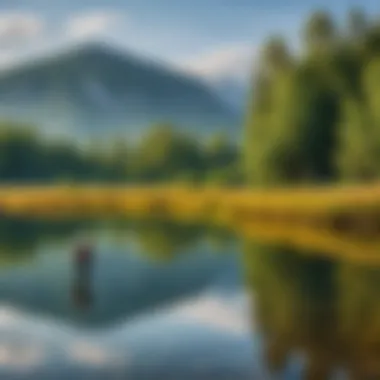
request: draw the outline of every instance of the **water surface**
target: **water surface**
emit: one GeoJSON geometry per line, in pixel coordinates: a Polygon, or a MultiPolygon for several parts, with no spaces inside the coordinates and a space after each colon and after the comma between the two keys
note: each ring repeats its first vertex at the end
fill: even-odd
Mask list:
{"type": "Polygon", "coordinates": [[[18,219],[3,221],[0,238],[0,379],[273,379],[380,379],[380,270],[374,266],[330,259],[315,252],[297,250],[234,237],[226,231],[208,227],[156,221],[42,221],[18,219]]]}

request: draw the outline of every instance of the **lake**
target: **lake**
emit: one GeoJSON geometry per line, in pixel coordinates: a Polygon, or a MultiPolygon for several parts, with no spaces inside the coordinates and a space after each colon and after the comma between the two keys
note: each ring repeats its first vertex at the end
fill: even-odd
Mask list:
{"type": "Polygon", "coordinates": [[[307,252],[236,237],[228,231],[220,228],[155,220],[58,220],[9,219],[0,221],[0,379],[126,379],[138,380],[161,379],[286,379],[380,379],[380,269],[374,266],[330,259],[315,252],[307,252]]]}

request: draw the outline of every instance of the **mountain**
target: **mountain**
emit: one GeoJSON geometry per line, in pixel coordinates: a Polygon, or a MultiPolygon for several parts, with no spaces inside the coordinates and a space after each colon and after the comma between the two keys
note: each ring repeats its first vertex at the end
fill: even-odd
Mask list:
{"type": "Polygon", "coordinates": [[[214,89],[225,102],[238,114],[241,115],[244,111],[246,105],[249,89],[247,83],[237,80],[239,79],[224,77],[226,78],[222,78],[214,79],[209,82],[209,86],[214,89]]]}
{"type": "Polygon", "coordinates": [[[77,137],[107,137],[113,135],[137,136],[153,124],[160,122],[171,122],[181,128],[204,135],[220,129],[235,135],[238,124],[237,113],[211,89],[200,81],[155,62],[135,57],[104,44],[88,43],[83,45],[73,47],[53,55],[41,57],[4,70],[0,74],[0,118],[32,123],[45,132],[51,134],[60,134],[77,137]]]}

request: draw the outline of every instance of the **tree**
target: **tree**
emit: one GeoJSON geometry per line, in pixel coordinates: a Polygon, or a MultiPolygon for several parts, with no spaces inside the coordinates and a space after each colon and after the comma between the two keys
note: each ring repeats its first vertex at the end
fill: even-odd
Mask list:
{"type": "Polygon", "coordinates": [[[339,106],[336,93],[325,83],[319,79],[317,72],[307,64],[305,64],[276,77],[276,82],[271,83],[270,88],[271,95],[265,108],[252,108],[253,115],[247,126],[250,134],[246,149],[252,151],[246,155],[246,159],[253,160],[247,167],[249,171],[248,175],[252,184],[268,186],[272,185],[310,181],[310,182],[331,180],[334,175],[334,169],[331,159],[335,145],[335,123],[339,113],[339,106]]]}
{"type": "Polygon", "coordinates": [[[1,176],[3,180],[13,181],[37,179],[44,175],[40,170],[41,158],[41,149],[36,135],[33,131],[32,127],[26,126],[21,126],[9,123],[1,126],[0,146],[1,156],[1,176]]]}
{"type": "Polygon", "coordinates": [[[229,138],[222,132],[213,135],[207,142],[205,148],[205,158],[207,166],[209,170],[218,169],[225,167],[235,162],[237,158],[238,154],[238,150],[234,145],[229,142],[229,138]]]}
{"type": "Polygon", "coordinates": [[[315,11],[309,18],[305,25],[304,30],[304,39],[306,46],[307,52],[312,55],[326,54],[326,52],[330,52],[336,43],[337,33],[334,22],[333,21],[329,14],[323,11],[315,11]]]}
{"type": "Polygon", "coordinates": [[[138,145],[135,157],[135,162],[138,172],[142,179],[150,181],[165,180],[176,177],[180,173],[184,171],[199,170],[202,163],[199,149],[194,140],[185,135],[178,132],[175,127],[168,124],[162,124],[153,127],[138,145]]]}
{"type": "Polygon", "coordinates": [[[350,98],[342,100],[343,106],[343,110],[342,117],[340,121],[340,145],[337,154],[338,165],[341,179],[352,182],[363,181],[372,181],[380,177],[380,170],[377,164],[380,158],[380,94],[378,85],[380,77],[380,58],[372,58],[366,65],[362,65],[361,85],[362,95],[361,102],[350,98]]]}
{"type": "Polygon", "coordinates": [[[366,16],[363,10],[359,8],[354,8],[349,11],[347,19],[348,38],[352,41],[353,40],[356,42],[361,42],[365,35],[368,29],[368,21],[366,16]]]}
{"type": "Polygon", "coordinates": [[[266,72],[271,73],[277,72],[283,69],[288,68],[292,61],[291,55],[285,42],[283,38],[279,36],[274,36],[267,41],[264,45],[261,55],[261,60],[260,65],[266,72]]]}
{"type": "Polygon", "coordinates": [[[131,177],[131,173],[130,164],[131,157],[131,153],[130,148],[127,142],[122,136],[114,139],[110,142],[107,153],[104,158],[104,166],[105,172],[103,173],[104,177],[112,181],[121,181],[131,177]]]}

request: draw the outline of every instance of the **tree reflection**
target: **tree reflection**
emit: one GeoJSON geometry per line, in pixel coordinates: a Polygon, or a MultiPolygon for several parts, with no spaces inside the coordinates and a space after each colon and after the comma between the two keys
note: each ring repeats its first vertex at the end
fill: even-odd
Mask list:
{"type": "Polygon", "coordinates": [[[204,226],[204,234],[206,239],[209,243],[213,249],[214,249],[218,252],[230,251],[232,242],[233,244],[236,240],[234,234],[228,228],[217,226],[204,226]]]}
{"type": "Polygon", "coordinates": [[[168,261],[172,259],[177,255],[193,245],[200,239],[204,232],[201,226],[197,225],[182,225],[172,221],[152,220],[147,220],[135,225],[134,229],[137,234],[138,240],[144,254],[153,259],[163,261],[168,261]]]}
{"type": "Polygon", "coordinates": [[[169,261],[173,259],[178,255],[193,247],[202,240],[207,241],[213,247],[220,252],[225,249],[231,247],[231,243],[235,240],[232,233],[228,232],[226,228],[204,225],[200,223],[190,223],[184,224],[169,220],[162,220],[148,219],[135,224],[134,229],[137,234],[138,240],[144,254],[153,259],[163,261],[169,261]]]}
{"type": "Polygon", "coordinates": [[[196,244],[201,239],[207,239],[217,244],[218,249],[226,246],[234,239],[222,229],[209,227],[195,223],[191,224],[183,224],[168,220],[152,219],[129,220],[129,219],[101,221],[91,220],[61,219],[57,220],[18,218],[5,218],[0,221],[0,265],[30,259],[37,253],[39,244],[48,242],[57,243],[63,242],[73,236],[85,230],[108,230],[121,236],[126,236],[133,231],[142,249],[140,253],[152,259],[164,261],[172,260],[175,256],[196,244]]]}
{"type": "Polygon", "coordinates": [[[302,378],[306,380],[318,380],[331,379],[338,368],[344,368],[349,374],[349,379],[380,379],[380,301],[379,297],[380,269],[356,267],[319,258],[278,247],[270,247],[251,242],[245,242],[244,267],[246,271],[247,286],[255,297],[255,320],[264,335],[264,349],[267,367],[274,373],[282,373],[292,357],[299,355],[305,358],[302,378]]]}
{"type": "Polygon", "coordinates": [[[345,351],[345,365],[348,367],[351,380],[368,379],[380,379],[380,298],[379,294],[380,290],[380,269],[376,268],[355,266],[350,264],[342,264],[339,268],[337,275],[337,281],[339,289],[339,295],[337,303],[337,311],[340,323],[338,329],[345,351]]]}
{"type": "Polygon", "coordinates": [[[54,221],[48,220],[40,220],[25,218],[5,218],[0,220],[0,264],[10,263],[30,259],[36,252],[37,246],[42,242],[55,242],[70,237],[80,229],[88,225],[89,222],[82,220],[58,220],[54,221]]]}

